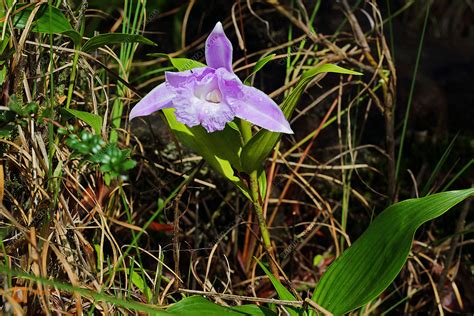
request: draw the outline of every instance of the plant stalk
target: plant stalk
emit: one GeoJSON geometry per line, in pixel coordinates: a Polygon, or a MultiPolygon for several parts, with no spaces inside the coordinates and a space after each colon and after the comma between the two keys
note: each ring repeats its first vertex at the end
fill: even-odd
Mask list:
{"type": "Polygon", "coordinates": [[[279,276],[279,271],[276,262],[270,236],[264,215],[260,197],[259,192],[258,173],[255,169],[250,175],[250,188],[252,200],[254,207],[255,212],[257,216],[259,227],[263,241],[264,246],[267,253],[272,273],[277,279],[279,276]]]}
{"type": "MultiPolygon", "coordinates": [[[[269,258],[270,267],[273,274],[277,279],[279,276],[279,271],[276,262],[270,236],[264,215],[261,201],[260,194],[258,179],[258,172],[259,171],[255,170],[250,173],[250,191],[251,197],[255,212],[257,216],[259,227],[263,241],[263,244],[269,258]]],[[[251,125],[247,121],[242,120],[240,121],[241,133],[245,144],[250,140],[252,136],[251,125]]]]}

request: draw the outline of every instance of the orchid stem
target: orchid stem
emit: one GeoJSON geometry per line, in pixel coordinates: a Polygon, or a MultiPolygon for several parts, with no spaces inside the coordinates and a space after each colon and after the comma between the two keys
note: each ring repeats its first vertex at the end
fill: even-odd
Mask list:
{"type": "MultiPolygon", "coordinates": [[[[258,170],[253,170],[250,174],[250,191],[251,197],[255,212],[257,216],[259,227],[263,241],[263,244],[269,258],[270,267],[274,276],[278,278],[279,274],[279,271],[275,261],[273,248],[271,242],[270,236],[264,215],[260,197],[260,191],[258,179],[258,170]]],[[[252,138],[252,132],[250,123],[241,119],[240,125],[241,129],[241,133],[245,144],[252,138]]]]}
{"type": "Polygon", "coordinates": [[[275,262],[273,248],[271,242],[270,235],[263,212],[262,206],[260,202],[259,191],[259,187],[257,175],[257,171],[255,169],[250,175],[250,185],[251,195],[253,202],[255,213],[256,213],[263,242],[266,251],[269,257],[269,261],[272,272],[276,278],[279,276],[279,272],[275,262]]]}

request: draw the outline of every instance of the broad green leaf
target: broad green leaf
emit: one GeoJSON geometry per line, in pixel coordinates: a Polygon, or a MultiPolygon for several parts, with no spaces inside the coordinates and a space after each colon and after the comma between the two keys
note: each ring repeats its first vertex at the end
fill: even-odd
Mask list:
{"type": "Polygon", "coordinates": [[[464,190],[444,192],[417,199],[410,199],[394,204],[381,213],[369,226],[367,230],[330,266],[318,284],[312,299],[320,305],[336,315],[343,315],[367,303],[377,297],[396,277],[405,263],[416,231],[421,225],[443,214],[451,208],[465,199],[474,195],[474,188],[464,190]]]}
{"type": "MultiPolygon", "coordinates": [[[[241,154],[242,167],[247,173],[261,168],[262,164],[274,148],[282,133],[271,132],[262,128],[258,133],[256,133],[248,143],[244,147],[241,154]]],[[[291,116],[301,95],[304,91],[306,87],[316,75],[327,72],[344,74],[361,75],[361,73],[350,70],[331,64],[325,64],[305,72],[296,86],[284,101],[281,108],[287,119],[291,118],[291,116]]]]}
{"type": "MultiPolygon", "coordinates": [[[[255,259],[259,265],[268,277],[277,291],[279,299],[284,300],[293,301],[297,301],[296,299],[291,292],[282,285],[279,280],[275,278],[275,277],[265,266],[265,265],[255,258],[255,259]]],[[[286,308],[290,315],[295,316],[301,315],[300,314],[300,309],[295,307],[286,307],[286,308]]]]}
{"type": "Polygon", "coordinates": [[[88,112],[71,109],[64,109],[68,112],[77,118],[83,121],[92,127],[92,128],[97,135],[100,135],[103,122],[103,120],[101,116],[91,113],[88,112]]]}
{"type": "Polygon", "coordinates": [[[93,37],[84,43],[81,50],[85,52],[90,52],[95,50],[102,46],[114,44],[127,43],[139,43],[157,46],[154,42],[146,38],[141,35],[137,35],[122,33],[109,33],[105,34],[100,34],[93,37]]]}
{"type": "Polygon", "coordinates": [[[178,315],[195,316],[203,316],[201,315],[211,316],[276,316],[276,314],[267,308],[255,305],[245,305],[234,307],[224,307],[211,302],[200,296],[190,296],[179,301],[167,309],[167,311],[178,315]]]}
{"type": "Polygon", "coordinates": [[[231,167],[232,166],[238,170],[240,169],[240,163],[239,156],[241,148],[240,133],[226,125],[225,130],[209,133],[202,126],[189,127],[177,121],[174,115],[174,109],[164,109],[163,112],[171,128],[176,134],[181,141],[203,156],[207,160],[212,157],[216,158],[210,160],[220,160],[220,165],[224,165],[224,161],[228,163],[232,176],[227,174],[224,170],[217,170],[224,174],[230,179],[232,179],[234,173],[231,167]]]}
{"type": "MultiPolygon", "coordinates": [[[[34,32],[58,34],[62,34],[68,36],[76,43],[80,43],[81,37],[79,33],[74,30],[68,20],[60,10],[53,6],[49,6],[47,3],[43,3],[35,15],[30,31],[34,32]]],[[[13,27],[21,29],[24,29],[29,17],[33,11],[34,5],[15,5],[14,13],[12,17],[13,27]]],[[[0,12],[0,16],[5,17],[5,11],[0,12]]],[[[4,23],[0,23],[1,27],[4,23]]]]}
{"type": "Polygon", "coordinates": [[[196,126],[191,128],[177,121],[174,112],[173,108],[162,110],[169,125],[179,140],[185,145],[192,149],[206,160],[213,168],[232,182],[249,197],[247,186],[234,174],[233,166],[236,170],[240,170],[240,160],[239,156],[242,148],[239,132],[227,125],[223,131],[208,133],[202,126],[196,126]]]}
{"type": "Polygon", "coordinates": [[[249,83],[250,85],[250,80],[254,74],[255,74],[262,68],[270,61],[273,59],[276,54],[271,54],[259,60],[254,67],[252,71],[247,77],[244,81],[244,84],[248,85],[249,83]]]}
{"type": "Polygon", "coordinates": [[[167,54],[159,53],[152,53],[147,56],[163,57],[168,59],[171,63],[178,71],[182,71],[189,70],[195,68],[205,67],[206,65],[202,63],[192,59],[184,58],[177,58],[171,57],[167,54]]]}

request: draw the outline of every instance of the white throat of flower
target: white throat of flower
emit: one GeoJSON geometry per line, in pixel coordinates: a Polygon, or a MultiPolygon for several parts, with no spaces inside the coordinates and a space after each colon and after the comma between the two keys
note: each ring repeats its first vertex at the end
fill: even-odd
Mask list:
{"type": "Polygon", "coordinates": [[[218,89],[214,89],[208,93],[207,94],[205,98],[206,101],[213,103],[220,103],[222,99],[222,95],[220,91],[218,89]]]}

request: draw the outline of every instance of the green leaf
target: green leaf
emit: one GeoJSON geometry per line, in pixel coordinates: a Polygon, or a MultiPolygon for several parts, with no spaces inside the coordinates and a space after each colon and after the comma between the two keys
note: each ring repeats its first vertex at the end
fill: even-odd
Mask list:
{"type": "Polygon", "coordinates": [[[240,170],[240,160],[239,155],[242,148],[240,136],[239,132],[227,125],[223,131],[208,133],[202,126],[196,126],[191,128],[177,121],[174,113],[174,109],[162,109],[170,127],[181,142],[192,149],[199,154],[217,171],[223,175],[232,182],[241,187],[246,187],[236,175],[235,177],[233,167],[240,170]]]}
{"type": "MultiPolygon", "coordinates": [[[[260,262],[256,257],[255,259],[259,265],[268,277],[277,291],[279,299],[284,300],[293,301],[297,301],[296,299],[291,292],[282,285],[278,279],[276,279],[274,275],[266,268],[264,264],[260,262]]],[[[290,315],[295,316],[301,315],[300,314],[301,309],[294,307],[288,306],[286,308],[290,315]]]]}
{"type": "MultiPolygon", "coordinates": [[[[60,10],[53,6],[49,6],[47,3],[43,3],[35,15],[30,31],[35,32],[57,34],[62,34],[68,36],[76,43],[80,43],[81,39],[81,35],[73,29],[68,20],[60,10]]],[[[27,22],[35,6],[31,5],[20,6],[22,5],[15,5],[14,14],[12,17],[13,27],[20,29],[24,29],[27,22]]],[[[1,12],[0,16],[4,17],[6,12],[1,12]]],[[[4,26],[1,22],[0,25],[4,26]]]]}
{"type": "Polygon", "coordinates": [[[247,77],[244,81],[244,84],[249,85],[252,77],[254,75],[270,61],[273,59],[276,54],[271,54],[259,60],[254,67],[252,71],[247,77]]]}
{"type": "Polygon", "coordinates": [[[178,71],[182,71],[189,70],[195,68],[206,67],[206,65],[202,63],[192,59],[184,58],[175,58],[171,57],[167,54],[159,53],[150,53],[152,54],[148,54],[148,56],[161,57],[167,58],[171,63],[178,71]]]}
{"type": "Polygon", "coordinates": [[[267,178],[266,173],[264,169],[261,169],[258,175],[258,181],[261,198],[264,199],[266,195],[267,191],[267,178]]]}
{"type": "MultiPolygon", "coordinates": [[[[261,168],[262,164],[274,148],[282,133],[271,132],[262,128],[258,133],[256,133],[244,147],[241,154],[242,168],[249,173],[254,170],[261,168]]],[[[327,72],[344,74],[361,75],[361,73],[350,70],[331,64],[325,64],[309,70],[304,73],[296,86],[283,102],[281,108],[287,119],[291,118],[294,109],[301,95],[304,91],[306,87],[316,75],[327,72]]]]}
{"type": "Polygon", "coordinates": [[[183,299],[173,305],[167,309],[167,312],[175,313],[176,315],[197,316],[205,315],[208,316],[246,316],[244,315],[253,316],[276,316],[276,314],[268,309],[257,305],[246,305],[234,307],[224,307],[211,302],[200,296],[192,296],[183,299]]]}
{"type": "Polygon", "coordinates": [[[146,297],[148,301],[150,301],[152,297],[152,294],[150,289],[147,285],[145,281],[138,273],[133,270],[132,269],[130,277],[132,282],[146,297]]]}
{"type": "Polygon", "coordinates": [[[194,68],[205,67],[206,65],[195,60],[184,58],[170,58],[170,60],[172,64],[178,71],[182,71],[192,69],[194,68]]]}
{"type": "Polygon", "coordinates": [[[102,46],[114,44],[129,43],[139,43],[156,46],[156,43],[146,38],[141,35],[137,35],[122,33],[109,33],[105,34],[100,34],[93,37],[84,43],[81,50],[85,52],[90,52],[95,50],[102,46]]]}
{"type": "Polygon", "coordinates": [[[101,116],[91,113],[88,112],[71,109],[65,109],[67,112],[91,126],[94,131],[97,135],[100,135],[103,122],[103,120],[101,116]]]}
{"type": "Polygon", "coordinates": [[[355,243],[344,252],[328,269],[318,284],[312,299],[320,305],[336,315],[341,315],[349,312],[369,302],[381,294],[384,290],[396,277],[405,263],[416,231],[421,225],[441,215],[460,202],[474,195],[474,188],[464,190],[444,192],[417,199],[409,199],[390,206],[377,217],[355,243]]]}

